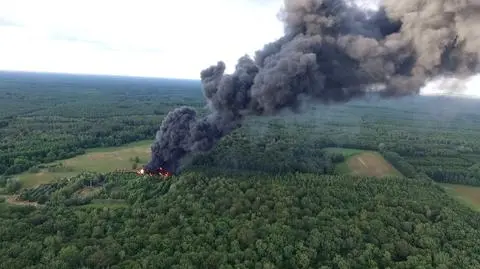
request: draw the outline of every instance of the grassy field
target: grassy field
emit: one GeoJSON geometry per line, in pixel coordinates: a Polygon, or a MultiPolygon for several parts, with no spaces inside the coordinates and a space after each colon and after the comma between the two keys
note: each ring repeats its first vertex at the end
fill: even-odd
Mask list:
{"type": "Polygon", "coordinates": [[[88,150],[86,154],[78,156],[68,159],[51,163],[50,165],[62,163],[65,171],[51,172],[47,169],[43,169],[39,172],[35,173],[26,172],[18,175],[17,176],[22,183],[24,187],[30,187],[41,184],[50,182],[56,178],[61,178],[75,175],[83,171],[106,172],[118,169],[132,169],[132,163],[131,158],[138,156],[140,160],[140,164],[145,164],[150,158],[150,148],[152,141],[148,140],[134,143],[119,147],[103,148],[99,148],[88,150]]]}
{"type": "Polygon", "coordinates": [[[365,176],[373,176],[377,177],[390,176],[402,176],[402,174],[397,170],[387,161],[383,157],[380,153],[372,151],[367,151],[355,149],[335,148],[328,148],[324,150],[327,150],[328,152],[341,153],[345,157],[345,161],[342,163],[337,165],[336,169],[339,174],[347,174],[365,176]]]}
{"type": "Polygon", "coordinates": [[[75,195],[79,196],[80,197],[93,197],[101,191],[103,189],[100,187],[85,187],[75,193],[75,195]]]}
{"type": "Polygon", "coordinates": [[[454,197],[470,207],[475,210],[480,211],[480,187],[468,186],[467,185],[449,184],[442,183],[441,186],[444,187],[447,192],[454,197]]]}
{"type": "Polygon", "coordinates": [[[0,195],[0,202],[4,202],[10,205],[19,206],[30,206],[41,207],[43,206],[35,202],[23,201],[17,198],[19,197],[15,195],[0,195]]]}

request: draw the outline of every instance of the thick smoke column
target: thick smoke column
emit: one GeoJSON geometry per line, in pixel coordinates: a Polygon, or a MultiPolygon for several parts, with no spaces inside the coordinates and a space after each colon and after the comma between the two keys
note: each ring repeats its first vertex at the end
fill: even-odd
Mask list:
{"type": "Polygon", "coordinates": [[[344,0],[284,0],[285,8],[278,14],[285,26],[285,35],[257,52],[254,60],[246,56],[239,59],[233,74],[225,74],[225,65],[222,61],[202,71],[201,79],[211,114],[204,118],[198,119],[194,110],[184,107],[173,110],[164,120],[152,149],[152,160],[146,167],[162,166],[173,172],[177,170],[179,161],[190,152],[209,151],[222,137],[241,125],[245,115],[273,115],[285,108],[295,110],[304,99],[323,103],[346,102],[354,98],[359,98],[375,88],[383,97],[392,97],[418,93],[429,79],[439,76],[467,76],[479,72],[480,32],[474,28],[480,24],[480,0],[383,0],[379,11],[367,12],[344,0]]]}

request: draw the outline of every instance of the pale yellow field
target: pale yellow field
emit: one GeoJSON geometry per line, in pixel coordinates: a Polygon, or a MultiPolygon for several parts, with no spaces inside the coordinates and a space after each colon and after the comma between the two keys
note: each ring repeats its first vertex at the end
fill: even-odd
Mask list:
{"type": "Polygon", "coordinates": [[[441,183],[440,185],[444,187],[448,193],[460,201],[469,206],[475,210],[480,211],[480,187],[463,185],[455,184],[449,184],[441,183]]]}
{"type": "Polygon", "coordinates": [[[377,152],[366,152],[350,157],[347,161],[348,166],[354,175],[369,176],[381,177],[386,176],[401,176],[401,173],[397,170],[377,152]]]}
{"type": "Polygon", "coordinates": [[[337,165],[336,169],[339,174],[344,174],[362,176],[380,177],[389,176],[402,176],[402,174],[386,160],[383,157],[380,153],[372,151],[367,151],[352,149],[332,148],[327,149],[327,150],[343,154],[346,159],[344,162],[337,165]]]}
{"type": "Polygon", "coordinates": [[[130,159],[138,156],[140,159],[140,164],[144,164],[150,160],[150,148],[152,141],[148,140],[149,141],[142,141],[119,147],[105,148],[97,148],[89,151],[85,154],[68,159],[54,162],[52,163],[63,163],[63,166],[72,168],[74,172],[50,172],[45,169],[37,173],[31,173],[27,172],[17,175],[24,187],[30,187],[50,182],[56,178],[61,178],[75,175],[82,171],[105,172],[113,171],[117,169],[132,169],[132,163],[130,159]]]}

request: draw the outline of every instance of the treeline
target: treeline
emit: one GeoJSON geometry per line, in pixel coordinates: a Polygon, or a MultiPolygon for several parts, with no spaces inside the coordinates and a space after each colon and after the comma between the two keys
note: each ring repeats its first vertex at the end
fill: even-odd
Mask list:
{"type": "Polygon", "coordinates": [[[480,244],[480,216],[455,201],[440,188],[430,182],[411,179],[374,179],[293,173],[271,176],[261,174],[237,172],[235,176],[222,175],[221,171],[211,173],[204,169],[205,173],[190,171],[166,181],[126,174],[83,174],[71,179],[68,184],[37,188],[28,193],[43,192],[48,201],[38,208],[0,205],[0,263],[2,268],[253,268],[433,268],[480,268],[480,259],[477,249],[480,244]],[[72,202],[73,197],[88,199],[87,203],[72,202]],[[113,202],[124,201],[122,207],[113,202]]]}
{"type": "Polygon", "coordinates": [[[284,125],[279,125],[271,122],[263,126],[255,124],[237,130],[222,140],[212,151],[205,154],[199,154],[195,156],[189,165],[197,166],[216,167],[226,169],[231,169],[257,171],[272,173],[282,173],[295,172],[325,174],[333,174],[335,170],[335,165],[344,161],[343,155],[327,152],[322,149],[332,144],[320,139],[313,139],[309,136],[305,138],[300,131],[295,138],[287,133],[288,127],[284,125]],[[250,132],[256,128],[264,128],[264,133],[260,136],[253,136],[250,132]]]}
{"type": "Polygon", "coordinates": [[[445,183],[464,184],[469,185],[480,186],[480,172],[476,169],[457,169],[438,167],[430,168],[424,169],[426,174],[430,177],[436,181],[445,183]]]}
{"type": "Polygon", "coordinates": [[[398,154],[396,152],[386,151],[381,151],[381,153],[385,159],[391,163],[397,170],[405,176],[411,178],[415,178],[413,177],[417,176],[417,172],[414,167],[398,154]]]}

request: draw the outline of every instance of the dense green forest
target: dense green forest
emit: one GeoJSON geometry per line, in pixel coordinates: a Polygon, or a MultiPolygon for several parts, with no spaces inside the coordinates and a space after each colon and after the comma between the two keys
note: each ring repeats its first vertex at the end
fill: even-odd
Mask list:
{"type": "Polygon", "coordinates": [[[169,181],[114,174],[99,175],[83,174],[65,184],[54,184],[26,195],[31,197],[45,195],[50,199],[41,207],[0,206],[1,228],[0,253],[2,268],[273,268],[480,268],[480,214],[458,205],[431,181],[359,178],[296,173],[273,176],[262,174],[237,173],[234,177],[211,171],[208,175],[201,171],[189,171],[169,181]],[[80,190],[86,187],[93,190],[86,194],[80,190]],[[111,197],[110,204],[101,203],[111,197]]]}
{"type": "Polygon", "coordinates": [[[13,174],[37,167],[42,163],[81,154],[88,148],[120,145],[143,139],[153,139],[163,117],[174,107],[188,105],[206,111],[199,82],[155,79],[14,73],[0,73],[0,186],[5,196],[0,197],[0,268],[315,268],[329,269],[352,268],[480,268],[480,214],[452,198],[436,181],[480,186],[480,143],[476,138],[480,130],[479,101],[449,97],[413,97],[380,101],[374,97],[340,105],[306,105],[302,114],[285,113],[275,117],[248,119],[242,127],[223,139],[211,152],[189,157],[183,165],[183,173],[165,180],[117,172],[105,173],[84,172],[73,178],[59,180],[32,188],[23,188],[13,174]],[[406,177],[379,178],[342,175],[336,166],[346,160],[344,155],[327,150],[332,147],[377,151],[406,177]],[[17,196],[29,205],[14,205],[7,200],[17,196]]]}

